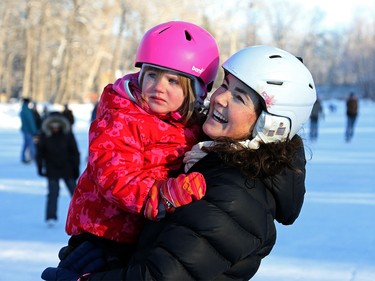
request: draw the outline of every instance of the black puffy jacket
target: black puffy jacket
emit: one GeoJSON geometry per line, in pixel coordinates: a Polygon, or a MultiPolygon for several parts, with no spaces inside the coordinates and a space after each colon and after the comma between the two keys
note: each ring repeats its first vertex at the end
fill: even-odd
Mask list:
{"type": "Polygon", "coordinates": [[[137,251],[127,268],[94,274],[88,280],[225,280],[249,280],[258,270],[262,258],[268,255],[275,243],[276,237],[275,219],[282,224],[292,224],[299,215],[304,200],[305,188],[305,155],[302,147],[299,156],[296,160],[295,166],[302,170],[301,175],[288,171],[283,174],[264,180],[246,178],[238,169],[224,165],[217,155],[213,153],[209,154],[194,165],[190,172],[195,171],[200,172],[204,175],[207,185],[207,192],[203,199],[183,207],[177,208],[174,214],[159,222],[151,222],[147,224],[140,239],[137,251]]]}
{"type": "Polygon", "coordinates": [[[80,155],[76,141],[68,121],[61,113],[53,112],[42,122],[42,131],[39,137],[39,140],[37,144],[37,151],[36,160],[39,170],[45,170],[45,176],[52,178],[71,178],[78,179],[79,173],[80,155]],[[50,125],[54,123],[59,123],[61,130],[55,134],[52,130],[50,125]]]}

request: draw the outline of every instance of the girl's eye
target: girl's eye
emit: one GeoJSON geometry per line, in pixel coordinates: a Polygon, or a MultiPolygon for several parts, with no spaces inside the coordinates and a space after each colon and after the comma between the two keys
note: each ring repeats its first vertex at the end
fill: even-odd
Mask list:
{"type": "Polygon", "coordinates": [[[147,77],[151,78],[155,79],[153,78],[156,78],[157,75],[156,72],[147,72],[146,75],[147,77]]]}
{"type": "Polygon", "coordinates": [[[169,78],[168,82],[169,80],[169,83],[174,84],[178,84],[178,80],[173,78],[169,78]]]}
{"type": "Polygon", "coordinates": [[[179,84],[179,80],[177,75],[173,75],[169,74],[169,76],[167,73],[166,78],[168,79],[168,83],[172,84],[177,85],[179,84]]]}

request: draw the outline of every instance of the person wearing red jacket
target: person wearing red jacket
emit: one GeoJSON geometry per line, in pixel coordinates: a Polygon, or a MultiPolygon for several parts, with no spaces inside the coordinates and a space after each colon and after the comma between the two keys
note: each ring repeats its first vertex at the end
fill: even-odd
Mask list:
{"type": "Polygon", "coordinates": [[[73,248],[87,240],[93,240],[105,246],[109,255],[113,256],[113,264],[126,260],[144,225],[146,218],[157,220],[175,208],[201,198],[205,192],[205,181],[200,172],[168,179],[181,168],[183,155],[198,141],[201,130],[197,108],[211,89],[219,67],[219,55],[216,41],[205,29],[187,22],[173,21],[158,25],[149,30],[144,36],[136,53],[135,66],[141,68],[140,72],[126,75],[104,88],[98,106],[96,118],[91,124],[89,134],[89,153],[87,166],[79,180],[71,201],[66,222],[66,233],[72,236],[68,242],[73,248]],[[163,190],[163,200],[155,200],[155,196],[159,197],[159,189],[163,190]]]}

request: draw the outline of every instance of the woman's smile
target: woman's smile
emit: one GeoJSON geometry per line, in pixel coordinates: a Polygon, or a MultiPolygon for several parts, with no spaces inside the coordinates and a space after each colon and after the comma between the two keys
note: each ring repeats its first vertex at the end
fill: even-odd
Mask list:
{"type": "Polygon", "coordinates": [[[222,114],[215,110],[214,109],[212,116],[212,118],[216,121],[220,123],[227,123],[228,121],[222,114]]]}

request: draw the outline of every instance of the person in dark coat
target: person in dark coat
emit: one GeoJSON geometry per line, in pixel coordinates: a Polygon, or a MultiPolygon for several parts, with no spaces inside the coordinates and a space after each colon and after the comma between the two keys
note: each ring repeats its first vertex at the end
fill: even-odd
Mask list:
{"type": "Polygon", "coordinates": [[[36,123],[38,134],[41,128],[42,120],[42,118],[38,111],[37,107],[37,103],[35,101],[32,106],[32,109],[31,109],[33,113],[34,118],[36,123]]]}
{"type": "Polygon", "coordinates": [[[310,134],[309,132],[310,140],[312,141],[316,141],[318,138],[318,129],[319,119],[324,118],[323,106],[319,98],[318,97],[316,101],[314,104],[313,108],[311,112],[310,119],[310,134]]]}
{"type": "Polygon", "coordinates": [[[128,280],[249,280],[255,275],[263,258],[270,253],[276,241],[275,221],[287,225],[293,224],[299,215],[303,204],[305,191],[305,158],[303,140],[296,134],[309,117],[316,98],[315,86],[311,74],[299,59],[283,50],[266,46],[256,46],[239,50],[223,64],[225,75],[223,83],[210,97],[210,107],[202,129],[210,140],[198,143],[184,158],[186,172],[201,172],[206,181],[207,191],[202,199],[180,207],[160,221],[147,223],[138,242],[138,246],[131,260],[121,268],[108,270],[109,261],[92,243],[86,242],[69,253],[69,248],[65,248],[60,256],[62,260],[57,268],[48,268],[41,274],[44,280],[128,280]],[[94,272],[107,267],[106,271],[94,272]]]}
{"type": "Polygon", "coordinates": [[[62,113],[68,120],[70,124],[71,130],[73,125],[74,124],[75,120],[73,113],[74,112],[70,109],[68,104],[64,104],[64,108],[62,112],[62,113]]]}
{"type": "Polygon", "coordinates": [[[71,131],[69,122],[60,112],[53,112],[43,121],[37,149],[37,161],[38,175],[47,177],[48,183],[48,190],[46,212],[46,221],[49,226],[53,226],[57,220],[57,204],[60,186],[59,185],[59,180],[63,179],[71,195],[72,195],[76,185],[76,181],[79,175],[80,154],[78,148],[74,135],[71,131]]]}
{"type": "Polygon", "coordinates": [[[354,135],[354,131],[355,125],[357,119],[358,111],[358,99],[354,92],[351,92],[349,97],[346,102],[346,111],[347,121],[345,134],[345,138],[346,142],[350,142],[354,135]]]}

